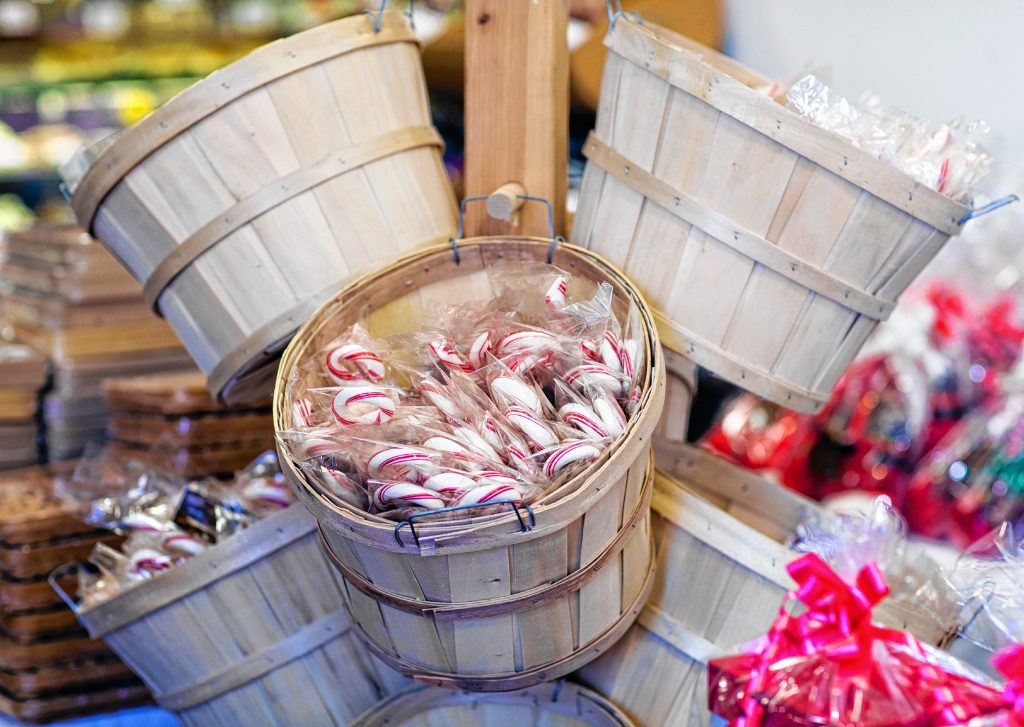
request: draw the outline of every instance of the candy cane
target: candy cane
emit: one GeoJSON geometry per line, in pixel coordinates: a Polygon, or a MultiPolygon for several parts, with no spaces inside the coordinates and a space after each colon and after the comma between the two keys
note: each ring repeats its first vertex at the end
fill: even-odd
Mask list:
{"type": "Polygon", "coordinates": [[[611,370],[617,372],[621,372],[622,367],[621,356],[621,345],[614,333],[610,331],[605,331],[600,347],[600,361],[611,370]]]}
{"type": "Polygon", "coordinates": [[[487,358],[493,347],[490,332],[485,331],[480,333],[471,345],[469,355],[469,362],[474,369],[479,369],[483,367],[487,364],[487,358]]]}
{"type": "Polygon", "coordinates": [[[558,276],[545,294],[545,301],[549,306],[562,307],[566,304],[567,284],[566,278],[562,276],[558,276]]]}
{"type": "Polygon", "coordinates": [[[381,424],[394,416],[395,410],[395,404],[386,390],[368,386],[355,386],[341,389],[335,396],[332,402],[332,412],[336,420],[343,425],[368,424],[381,424]],[[358,406],[358,410],[353,410],[354,406],[358,406]]]}
{"type": "Polygon", "coordinates": [[[168,570],[173,566],[173,562],[170,557],[153,549],[145,548],[141,548],[133,553],[129,560],[129,567],[132,572],[144,576],[146,572],[157,573],[168,570]]]}
{"type": "Polygon", "coordinates": [[[476,369],[464,360],[463,360],[455,348],[454,343],[446,338],[438,338],[429,342],[428,346],[438,360],[446,367],[453,370],[457,370],[466,373],[471,373],[476,369]]]}
{"type": "Polygon", "coordinates": [[[594,339],[590,338],[585,338],[580,341],[580,347],[584,358],[594,361],[601,361],[601,356],[600,347],[594,339]]]}
{"type": "Polygon", "coordinates": [[[319,471],[320,479],[331,494],[348,503],[359,506],[365,504],[364,493],[362,489],[356,482],[343,472],[327,467],[321,467],[319,471]]]}
{"type": "Polygon", "coordinates": [[[615,397],[622,392],[622,379],[612,371],[602,364],[583,364],[572,369],[565,374],[565,379],[567,383],[581,389],[588,384],[596,385],[607,391],[615,397]]]}
{"type": "Polygon", "coordinates": [[[577,441],[565,445],[551,454],[544,466],[544,473],[549,478],[554,478],[557,474],[570,465],[577,462],[593,460],[600,456],[601,450],[589,442],[577,441]]]}
{"type": "Polygon", "coordinates": [[[617,437],[625,431],[626,425],[626,418],[617,402],[612,398],[608,396],[597,396],[593,402],[594,410],[600,419],[604,428],[609,436],[613,437],[617,437]]]}
{"type": "Polygon", "coordinates": [[[452,504],[456,507],[464,506],[496,504],[505,502],[520,503],[522,499],[522,494],[515,486],[507,484],[497,484],[497,485],[477,487],[465,493],[452,504]]]}
{"type": "Polygon", "coordinates": [[[432,510],[437,510],[445,507],[445,502],[438,494],[418,485],[408,483],[386,482],[373,492],[373,503],[380,509],[386,509],[393,503],[398,503],[416,506],[432,510]]]}
{"type": "Polygon", "coordinates": [[[165,524],[156,518],[141,512],[135,512],[124,517],[121,524],[124,528],[132,531],[158,533],[163,532],[165,528],[165,524]]]}
{"type": "Polygon", "coordinates": [[[503,358],[507,354],[526,351],[530,352],[542,349],[557,347],[558,340],[548,332],[536,330],[522,330],[506,334],[498,343],[496,349],[503,358]]]}
{"type": "Polygon", "coordinates": [[[199,540],[182,532],[176,532],[166,535],[161,542],[161,548],[166,551],[173,552],[175,551],[187,555],[192,556],[197,555],[206,549],[206,544],[199,540]]]}
{"type": "Polygon", "coordinates": [[[639,346],[639,341],[635,340],[628,340],[621,346],[620,351],[621,369],[624,375],[632,380],[636,373],[636,361],[638,360],[639,346]]]}
{"type": "Polygon", "coordinates": [[[418,388],[421,394],[434,406],[441,412],[447,416],[453,418],[458,418],[461,412],[455,402],[445,394],[444,389],[437,383],[429,379],[425,379],[419,383],[418,388]]]}
{"type": "Polygon", "coordinates": [[[536,368],[549,368],[553,363],[553,356],[549,353],[542,355],[534,353],[524,353],[515,356],[510,360],[506,361],[508,367],[513,373],[524,374],[536,368]]]}
{"type": "Polygon", "coordinates": [[[500,456],[484,437],[471,428],[463,426],[453,429],[453,435],[465,444],[480,457],[495,462],[500,461],[500,456]]]}
{"type": "Polygon", "coordinates": [[[374,383],[382,381],[385,375],[385,367],[382,361],[376,354],[357,344],[350,343],[342,345],[330,350],[326,357],[326,366],[332,378],[339,384],[366,382],[374,383]],[[357,370],[353,372],[345,367],[346,363],[351,364],[357,370]]]}
{"type": "Polygon", "coordinates": [[[339,452],[341,448],[338,442],[333,438],[324,434],[307,434],[305,433],[300,436],[296,449],[297,458],[303,461],[323,456],[331,455],[339,452]]]}
{"type": "Polygon", "coordinates": [[[521,483],[519,479],[511,475],[501,471],[484,471],[473,474],[473,476],[478,485],[496,485],[517,486],[521,483]]]}
{"type": "Polygon", "coordinates": [[[539,397],[533,387],[518,379],[507,376],[498,376],[490,383],[493,391],[502,395],[513,403],[528,409],[537,415],[541,415],[542,409],[539,397]]]}
{"type": "Polygon", "coordinates": [[[252,480],[243,487],[242,492],[243,497],[280,508],[289,507],[294,501],[290,491],[284,483],[278,482],[270,477],[259,477],[252,480]]]}
{"type": "Polygon", "coordinates": [[[496,450],[500,450],[504,444],[497,422],[488,414],[483,421],[482,432],[484,438],[490,446],[496,450]]]}
{"type": "Polygon", "coordinates": [[[469,450],[460,443],[451,438],[440,435],[435,435],[426,439],[423,443],[424,447],[449,454],[456,459],[464,460],[468,460],[469,450]]]}
{"type": "Polygon", "coordinates": [[[558,444],[559,439],[552,429],[543,421],[539,419],[530,411],[524,408],[512,406],[505,411],[505,417],[521,431],[535,451],[543,450],[558,444]]]}
{"type": "Polygon", "coordinates": [[[293,417],[297,426],[309,427],[313,425],[313,412],[310,404],[305,398],[301,398],[293,403],[293,417]]]}
{"type": "Polygon", "coordinates": [[[448,499],[456,499],[465,492],[478,486],[477,482],[468,476],[458,472],[448,471],[435,474],[423,481],[422,487],[437,493],[448,499]]]}
{"type": "Polygon", "coordinates": [[[428,453],[405,447],[397,446],[381,450],[371,456],[367,465],[367,470],[371,475],[392,468],[394,473],[398,476],[411,481],[419,481],[422,465],[431,463],[431,458],[428,453]]]}
{"type": "Polygon", "coordinates": [[[575,428],[591,439],[602,439],[609,436],[605,428],[601,423],[598,416],[594,410],[581,404],[568,403],[559,409],[559,418],[565,423],[575,428]]]}

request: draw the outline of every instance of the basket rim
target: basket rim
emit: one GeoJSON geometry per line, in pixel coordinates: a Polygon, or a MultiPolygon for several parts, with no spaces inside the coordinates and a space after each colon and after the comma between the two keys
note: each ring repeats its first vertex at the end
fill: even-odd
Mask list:
{"type": "Polygon", "coordinates": [[[633,63],[640,63],[623,48],[632,36],[654,44],[673,56],[701,64],[709,73],[709,78],[732,94],[731,100],[709,93],[696,95],[684,88],[668,74],[657,72],[650,60],[643,61],[645,68],[678,88],[825,169],[936,229],[951,235],[959,234],[962,229],[960,222],[969,212],[969,206],[947,197],[915,180],[904,172],[856,147],[838,134],[815,125],[796,112],[755,91],[720,66],[726,66],[770,82],[763,74],[736,60],[654,23],[636,21],[627,15],[620,17],[604,41],[609,50],[633,63]],[[796,132],[780,133],[782,124],[776,120],[781,115],[796,132]],[[752,122],[751,115],[765,114],[764,121],[752,122]],[[800,138],[802,143],[793,144],[793,137],[800,138]]]}
{"type": "MultiPolygon", "coordinates": [[[[653,311],[636,286],[614,265],[592,251],[567,243],[560,243],[559,248],[603,270],[626,290],[639,309],[648,348],[648,377],[643,396],[623,435],[589,468],[570,480],[552,494],[566,490],[571,482],[576,485],[562,497],[553,501],[541,501],[533,506],[535,514],[559,519],[547,525],[540,524],[528,533],[515,532],[523,542],[546,535],[564,526],[562,512],[574,512],[574,506],[583,512],[601,492],[594,493],[591,484],[619,464],[624,472],[649,444],[663,407],[665,395],[665,367],[653,311]]],[[[415,551],[398,545],[394,537],[394,523],[349,506],[343,507],[331,501],[309,483],[301,468],[289,455],[279,439],[278,450],[283,470],[300,493],[300,499],[326,529],[394,552],[411,553],[415,551]]],[[[452,254],[450,245],[443,244],[414,250],[350,282],[324,303],[299,330],[282,355],[274,391],[273,415],[275,435],[290,428],[291,413],[286,401],[287,378],[307,350],[313,331],[323,325],[322,317],[338,302],[356,296],[355,292],[397,269],[415,265],[420,260],[441,254],[452,254]]],[[[517,522],[516,515],[510,513],[470,519],[455,532],[422,530],[426,539],[432,540],[447,553],[477,550],[479,539],[510,537],[510,527],[517,522]],[[458,546],[451,543],[453,539],[462,542],[458,546]]],[[[506,244],[528,245],[545,254],[550,247],[551,239],[521,235],[497,235],[462,239],[458,244],[461,252],[506,244]]]]}
{"type": "Polygon", "coordinates": [[[406,16],[401,10],[384,10],[379,32],[374,32],[373,19],[362,13],[332,21],[291,36],[262,45],[239,59],[197,81],[119,135],[88,167],[72,197],[72,206],[82,227],[90,231],[103,201],[122,179],[158,150],[205,119],[243,97],[278,79],[353,51],[394,42],[409,42],[423,46],[406,16]],[[270,71],[274,58],[288,57],[292,61],[270,71]]]}

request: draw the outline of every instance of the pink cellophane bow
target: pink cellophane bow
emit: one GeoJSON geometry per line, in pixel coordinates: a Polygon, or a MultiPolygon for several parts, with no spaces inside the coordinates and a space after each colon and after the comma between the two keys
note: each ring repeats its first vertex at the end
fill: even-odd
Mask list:
{"type": "Polygon", "coordinates": [[[846,727],[949,727],[966,723],[974,717],[997,713],[1006,703],[999,690],[978,675],[971,674],[909,634],[877,626],[871,622],[871,609],[889,593],[879,567],[872,563],[861,570],[853,584],[845,581],[819,556],[810,553],[790,563],[787,569],[798,586],[787,598],[767,635],[747,646],[744,653],[712,661],[709,667],[709,707],[736,727],[802,727],[812,725],[842,725],[846,727]],[[792,600],[799,600],[808,608],[797,616],[786,610],[792,600]]]}
{"type": "Polygon", "coordinates": [[[995,667],[1007,680],[1003,693],[1007,704],[1007,713],[1002,723],[1002,727],[1024,727],[1024,644],[1016,644],[1002,650],[993,657],[992,662],[995,667]]]}

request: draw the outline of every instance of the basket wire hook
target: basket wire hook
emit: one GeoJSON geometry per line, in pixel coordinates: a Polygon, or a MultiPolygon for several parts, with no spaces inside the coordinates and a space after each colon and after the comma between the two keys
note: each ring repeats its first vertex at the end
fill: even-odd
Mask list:
{"type": "Polygon", "coordinates": [[[986,215],[1012,203],[1019,201],[1019,196],[1015,194],[1011,194],[992,201],[975,210],[973,199],[968,201],[968,212],[956,223],[960,226],[973,219],[986,215]]]}
{"type": "MultiPolygon", "coordinates": [[[[560,235],[555,236],[553,209],[551,202],[547,198],[530,195],[517,195],[517,198],[522,200],[542,203],[546,205],[548,212],[549,237],[552,241],[547,254],[547,263],[551,265],[554,253],[560,242],[564,242],[565,238],[560,235]]],[[[449,238],[449,242],[452,248],[456,265],[461,264],[461,256],[457,241],[463,239],[466,208],[468,203],[488,200],[490,195],[479,195],[463,198],[460,204],[459,220],[456,236],[449,238]]]]}
{"type": "Polygon", "coordinates": [[[422,512],[411,515],[406,519],[396,524],[394,531],[395,538],[400,547],[406,547],[401,535],[403,527],[408,526],[416,546],[420,546],[420,538],[415,526],[415,520],[426,517],[444,513],[448,513],[483,507],[495,507],[503,505],[509,505],[517,519],[521,532],[530,532],[536,524],[535,514],[529,505],[513,502],[500,502],[502,503],[464,505],[422,512]],[[528,517],[524,518],[522,510],[525,510],[528,517]]]}
{"type": "MultiPolygon", "coordinates": [[[[381,32],[383,20],[383,15],[389,0],[381,0],[379,8],[376,12],[366,8],[362,12],[371,18],[373,30],[375,34],[381,32]]],[[[411,27],[415,29],[414,6],[416,0],[409,0],[409,4],[406,13],[410,23],[411,27]]]]}

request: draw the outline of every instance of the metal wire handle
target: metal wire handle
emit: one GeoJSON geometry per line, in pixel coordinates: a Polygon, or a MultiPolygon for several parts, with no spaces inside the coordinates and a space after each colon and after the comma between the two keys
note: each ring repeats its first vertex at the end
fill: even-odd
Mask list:
{"type": "MultiPolygon", "coordinates": [[[[529,195],[517,195],[517,198],[526,201],[540,202],[546,205],[548,210],[549,232],[549,237],[552,241],[547,254],[547,263],[552,264],[554,253],[559,243],[565,241],[564,237],[560,235],[556,236],[554,226],[553,207],[550,200],[542,197],[529,195]]],[[[456,264],[461,264],[461,256],[457,241],[463,239],[464,222],[467,203],[489,200],[490,194],[463,198],[460,205],[459,221],[456,236],[450,238],[449,241],[452,248],[456,264]]]]}
{"type": "MultiPolygon", "coordinates": [[[[375,11],[365,8],[362,12],[371,18],[374,33],[379,33],[382,27],[383,15],[389,0],[381,0],[379,10],[375,11]]],[[[415,0],[409,0],[409,5],[406,14],[409,19],[410,24],[415,30],[414,8],[415,0]]]]}
{"type": "Polygon", "coordinates": [[[71,562],[60,566],[53,570],[47,577],[47,582],[66,605],[77,615],[79,611],[79,605],[63,588],[59,583],[60,579],[73,572],[77,572],[83,565],[78,562],[71,562]]]}
{"type": "Polygon", "coordinates": [[[529,505],[506,501],[506,502],[466,505],[427,511],[411,515],[406,519],[396,524],[394,531],[395,538],[400,547],[405,547],[405,543],[402,538],[401,533],[402,528],[408,525],[415,544],[419,547],[420,539],[415,527],[414,520],[434,515],[484,507],[495,507],[508,504],[512,509],[519,523],[522,532],[529,532],[536,525],[536,519],[533,510],[529,505]],[[524,509],[528,516],[525,520],[520,508],[524,509]]]}
{"type": "Polygon", "coordinates": [[[626,17],[642,25],[644,20],[637,12],[627,12],[623,10],[621,0],[606,0],[607,11],[609,19],[609,34],[614,31],[618,19],[626,17]]]}

